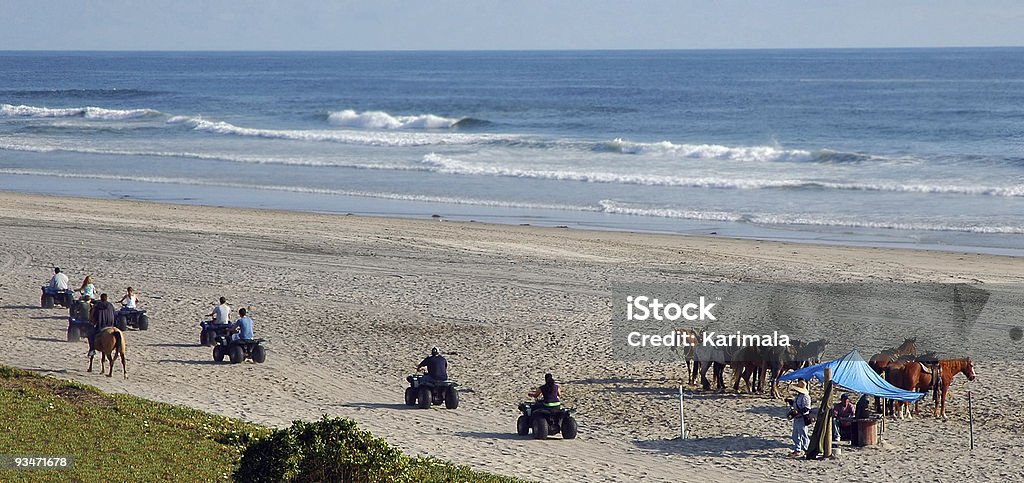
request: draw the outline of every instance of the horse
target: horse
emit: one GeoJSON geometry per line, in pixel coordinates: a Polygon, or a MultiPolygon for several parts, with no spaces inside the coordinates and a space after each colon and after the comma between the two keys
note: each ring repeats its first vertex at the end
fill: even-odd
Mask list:
{"type": "Polygon", "coordinates": [[[906,363],[898,371],[894,368],[891,372],[898,373],[894,380],[900,383],[900,388],[908,390],[926,393],[930,390],[933,394],[934,408],[933,413],[934,417],[946,419],[945,403],[952,380],[958,373],[962,373],[969,381],[973,381],[976,377],[972,361],[969,357],[965,358],[939,360],[937,364],[932,366],[930,372],[924,363],[918,361],[906,363]]]}
{"type": "MultiPolygon", "coordinates": [[[[900,346],[884,350],[870,358],[868,362],[869,367],[878,374],[887,378],[887,367],[896,362],[903,356],[911,356],[916,355],[917,350],[916,343],[916,338],[906,338],[900,346]]],[[[882,413],[881,398],[876,396],[875,399],[875,411],[882,413]]]]}
{"type": "MultiPolygon", "coordinates": [[[[125,354],[125,340],[124,335],[120,330],[115,327],[105,327],[95,335],[94,348],[101,353],[101,374],[105,369],[105,364],[109,359],[110,365],[110,369],[106,377],[112,377],[115,360],[120,357],[125,380],[127,378],[125,354]]],[[[92,372],[94,356],[90,356],[89,366],[87,372],[92,372]]]]}
{"type": "Polygon", "coordinates": [[[797,359],[803,361],[802,367],[801,368],[820,363],[826,348],[829,343],[828,339],[822,339],[811,342],[800,348],[797,355],[797,359]]]}
{"type": "Polygon", "coordinates": [[[687,369],[687,373],[689,376],[688,384],[693,385],[696,379],[697,371],[691,368],[692,363],[695,358],[695,350],[698,343],[697,334],[696,330],[683,328],[675,330],[677,341],[683,341],[686,343],[682,347],[678,344],[672,346],[672,350],[677,354],[681,349],[685,358],[687,369]]]}

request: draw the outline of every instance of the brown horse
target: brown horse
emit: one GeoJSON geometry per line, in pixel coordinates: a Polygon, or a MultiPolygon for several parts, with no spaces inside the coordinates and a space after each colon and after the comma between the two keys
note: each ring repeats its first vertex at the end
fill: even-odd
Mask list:
{"type": "MultiPolygon", "coordinates": [[[[876,373],[888,379],[889,366],[898,362],[903,357],[916,355],[917,350],[916,343],[916,338],[906,338],[900,346],[884,350],[869,359],[868,364],[876,373]]],[[[875,396],[875,411],[882,413],[881,398],[875,396]]]]}
{"type": "Polygon", "coordinates": [[[946,418],[945,405],[949,387],[953,379],[958,373],[962,373],[969,381],[973,381],[976,376],[971,358],[959,358],[940,360],[929,369],[921,362],[910,362],[904,363],[899,368],[894,364],[889,371],[892,376],[892,383],[903,389],[920,392],[933,391],[934,409],[934,417],[946,418]]]}
{"type": "MultiPolygon", "coordinates": [[[[125,342],[124,335],[120,330],[115,327],[107,327],[100,330],[95,336],[95,349],[101,353],[101,374],[105,369],[105,364],[109,359],[110,365],[110,369],[106,377],[112,377],[112,372],[114,368],[114,361],[120,357],[125,380],[127,377],[125,355],[125,342]]],[[[92,372],[93,364],[93,356],[90,356],[90,362],[87,372],[92,372]]]]}
{"type": "Polygon", "coordinates": [[[692,368],[695,356],[695,348],[698,342],[696,330],[688,329],[676,329],[676,335],[677,341],[685,341],[685,346],[673,345],[672,350],[678,354],[681,350],[685,358],[687,369],[687,374],[689,375],[688,384],[692,385],[696,382],[697,372],[696,368],[692,368]]]}

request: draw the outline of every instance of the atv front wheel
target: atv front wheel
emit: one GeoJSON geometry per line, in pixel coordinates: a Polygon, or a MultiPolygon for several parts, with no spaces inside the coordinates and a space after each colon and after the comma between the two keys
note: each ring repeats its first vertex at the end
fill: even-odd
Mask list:
{"type": "Polygon", "coordinates": [[[213,347],[213,357],[216,362],[223,362],[225,354],[224,355],[223,347],[219,345],[213,347]]]}
{"type": "Polygon", "coordinates": [[[241,346],[235,345],[229,349],[229,356],[231,364],[238,364],[244,361],[245,355],[243,350],[241,346]]]}
{"type": "Polygon", "coordinates": [[[561,432],[564,439],[575,439],[577,435],[578,428],[575,419],[570,416],[564,419],[561,425],[561,432]]]}
{"type": "Polygon", "coordinates": [[[262,363],[265,361],[266,357],[265,349],[261,346],[255,346],[252,350],[251,356],[253,361],[256,363],[262,363]]]}
{"type": "Polygon", "coordinates": [[[149,320],[147,315],[143,314],[138,317],[137,322],[137,328],[143,331],[148,330],[149,324],[149,320]]]}
{"type": "Polygon", "coordinates": [[[447,386],[445,394],[445,405],[447,409],[457,409],[459,402],[459,396],[457,391],[454,386],[447,386]]]}
{"type": "Polygon", "coordinates": [[[407,387],[405,390],[405,404],[408,406],[416,406],[416,393],[412,387],[407,387]]]}
{"type": "Polygon", "coordinates": [[[525,436],[529,434],[530,428],[530,424],[529,419],[526,415],[521,415],[517,420],[517,434],[521,436],[525,436]]]}
{"type": "Polygon", "coordinates": [[[543,417],[535,417],[533,421],[532,428],[534,433],[533,436],[536,439],[546,439],[548,435],[548,425],[547,420],[543,417]]]}
{"type": "Polygon", "coordinates": [[[418,407],[421,409],[427,409],[431,407],[432,403],[432,393],[430,389],[426,387],[422,387],[418,392],[418,407]]]}

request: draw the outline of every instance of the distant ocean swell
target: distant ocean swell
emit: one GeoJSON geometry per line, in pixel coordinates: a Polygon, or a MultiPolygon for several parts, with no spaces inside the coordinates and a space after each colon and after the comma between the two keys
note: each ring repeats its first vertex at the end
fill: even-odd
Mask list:
{"type": "Polygon", "coordinates": [[[94,107],[54,108],[20,105],[0,104],[0,117],[43,118],[78,117],[94,120],[164,119],[169,126],[184,126],[195,131],[223,135],[314,142],[328,142],[379,147],[447,146],[454,145],[491,145],[543,149],[572,149],[633,155],[672,156],[695,159],[760,162],[829,162],[886,161],[885,159],[857,153],[848,153],[826,150],[817,151],[789,150],[774,146],[733,147],[710,144],[677,144],[667,141],[647,143],[629,141],[619,138],[608,141],[586,141],[567,139],[545,139],[518,135],[450,132],[460,127],[489,125],[489,121],[469,117],[453,118],[431,114],[399,116],[380,111],[359,112],[352,110],[330,112],[326,118],[328,123],[350,130],[310,130],[251,128],[196,116],[172,115],[152,109],[135,109],[123,110],[94,107]]]}
{"type": "Polygon", "coordinates": [[[665,207],[650,207],[611,200],[602,200],[595,206],[522,202],[516,201],[364,191],[276,185],[266,185],[211,181],[202,179],[170,177],[159,177],[70,173],[41,170],[11,169],[0,169],[0,175],[36,176],[81,179],[92,179],[116,182],[133,182],[230,188],[359,197],[446,204],[471,205],[506,208],[593,212],[648,217],[655,217],[707,221],[737,222],[760,225],[801,225],[856,228],[877,228],[920,231],[946,231],[988,234],[1024,234],[1024,226],[951,224],[838,218],[826,215],[804,214],[748,214],[723,211],[704,211],[665,207]]]}

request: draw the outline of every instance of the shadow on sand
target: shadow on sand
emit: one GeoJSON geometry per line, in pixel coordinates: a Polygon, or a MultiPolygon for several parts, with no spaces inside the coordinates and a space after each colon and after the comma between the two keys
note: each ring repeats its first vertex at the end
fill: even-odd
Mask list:
{"type": "Polygon", "coordinates": [[[68,316],[64,315],[62,316],[33,316],[29,317],[30,319],[35,320],[67,320],[68,316]]]}
{"type": "Polygon", "coordinates": [[[411,406],[399,403],[379,403],[357,402],[352,403],[345,403],[340,405],[341,407],[345,407],[365,409],[381,409],[404,410],[419,409],[415,406],[411,406]]]}
{"type": "MultiPolygon", "coordinates": [[[[483,439],[519,440],[523,440],[532,439],[528,436],[520,436],[512,432],[502,433],[504,432],[488,432],[466,431],[455,432],[455,436],[483,439]]],[[[556,440],[560,438],[552,438],[556,440]]]]}
{"type": "Polygon", "coordinates": [[[52,342],[67,343],[66,339],[53,338],[31,337],[27,337],[28,340],[44,342],[52,342]]]}
{"type": "Polygon", "coordinates": [[[756,436],[744,435],[740,436],[720,436],[701,438],[694,438],[683,440],[643,440],[635,442],[636,446],[642,449],[656,451],[664,453],[691,456],[710,456],[728,458],[768,458],[777,459],[778,455],[775,450],[783,450],[789,446],[783,441],[756,436]],[[766,454],[757,454],[766,450],[774,450],[766,454]]]}
{"type": "Polygon", "coordinates": [[[185,348],[186,347],[190,348],[197,347],[203,347],[196,344],[176,343],[156,343],[152,344],[146,344],[147,346],[154,347],[181,347],[185,348]]]}
{"type": "Polygon", "coordinates": [[[7,310],[33,309],[41,309],[41,307],[33,305],[5,305],[0,307],[0,309],[7,310]]]}
{"type": "Polygon", "coordinates": [[[231,365],[225,362],[221,363],[215,361],[211,359],[207,360],[192,360],[170,359],[163,359],[156,362],[161,363],[175,363],[179,364],[200,365],[231,365]]]}

